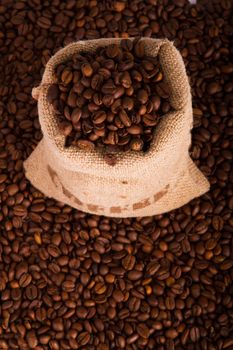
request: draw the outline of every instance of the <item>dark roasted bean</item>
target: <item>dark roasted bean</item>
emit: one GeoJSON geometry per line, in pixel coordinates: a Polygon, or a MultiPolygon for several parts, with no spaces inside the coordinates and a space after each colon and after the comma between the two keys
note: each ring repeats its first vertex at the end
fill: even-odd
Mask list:
{"type": "Polygon", "coordinates": [[[0,5],[0,50],[1,54],[0,101],[0,322],[0,349],[68,350],[73,349],[102,350],[120,349],[133,350],[145,349],[172,350],[229,350],[233,348],[232,327],[232,265],[232,212],[233,206],[232,179],[232,87],[232,0],[199,0],[197,5],[189,5],[187,0],[77,1],[24,1],[2,1],[0,5]],[[146,56],[142,43],[127,40],[129,36],[166,37],[173,41],[183,57],[190,80],[193,99],[194,126],[190,154],[196,164],[208,175],[211,185],[209,193],[165,214],[142,218],[110,218],[86,214],[45,196],[25,179],[23,162],[42,138],[36,105],[31,96],[31,88],[38,85],[47,61],[57,50],[73,41],[107,37],[123,37],[121,44],[124,52],[112,46],[104,60],[91,63],[86,53],[78,54],[73,67],[63,64],[58,73],[60,82],[46,87],[48,102],[52,105],[59,96],[68,100],[55,105],[58,119],[64,110],[65,133],[70,132],[71,122],[77,132],[76,145],[83,140],[88,141],[87,149],[93,149],[98,139],[105,140],[109,132],[118,132],[118,145],[106,145],[106,158],[109,164],[116,163],[119,146],[139,151],[147,149],[141,135],[147,135],[154,114],[168,111],[165,98],[163,72],[157,70],[157,61],[146,56]],[[106,82],[106,95],[99,91],[106,82]],[[86,137],[78,134],[84,125],[86,137]],[[118,73],[112,75],[117,61],[118,73]],[[146,89],[151,80],[151,90],[146,89]],[[141,101],[134,99],[138,94],[141,101]]]}

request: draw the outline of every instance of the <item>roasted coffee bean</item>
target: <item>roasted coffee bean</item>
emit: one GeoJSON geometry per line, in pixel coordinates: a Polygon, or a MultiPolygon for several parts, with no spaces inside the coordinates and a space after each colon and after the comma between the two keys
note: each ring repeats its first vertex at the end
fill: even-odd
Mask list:
{"type": "Polygon", "coordinates": [[[129,272],[128,275],[128,279],[132,281],[134,281],[139,280],[142,276],[143,275],[141,271],[133,270],[129,272]]]}
{"type": "Polygon", "coordinates": [[[148,100],[148,94],[146,90],[139,90],[137,94],[137,99],[143,104],[145,104],[148,100]]]}
{"type": "Polygon", "coordinates": [[[26,292],[25,292],[27,297],[29,300],[33,300],[37,298],[37,287],[31,284],[26,288],[26,292]]]}
{"type": "Polygon", "coordinates": [[[72,121],[74,124],[78,123],[81,117],[82,113],[81,109],[79,108],[75,108],[72,112],[70,117],[72,121]]]}
{"type": "Polygon", "coordinates": [[[118,46],[114,44],[111,44],[110,46],[109,44],[106,50],[106,56],[110,58],[114,58],[118,56],[120,53],[121,55],[121,52],[118,46]]]}
{"type": "Polygon", "coordinates": [[[28,286],[31,282],[32,278],[30,274],[26,273],[22,274],[22,275],[19,280],[19,283],[20,287],[24,288],[28,286]]]}
{"type": "MultiPolygon", "coordinates": [[[[232,111],[232,0],[200,0],[197,5],[191,5],[185,0],[164,1],[142,0],[102,2],[81,1],[75,2],[38,2],[2,1],[0,7],[1,76],[0,83],[0,312],[0,349],[68,350],[73,349],[101,350],[120,349],[133,350],[146,349],[229,350],[233,347],[232,330],[232,224],[232,111]],[[65,97],[69,89],[66,106],[62,101],[56,108],[59,120],[62,110],[66,122],[71,123],[73,117],[76,132],[81,131],[81,120],[87,132],[87,141],[94,142],[92,133],[103,138],[117,126],[119,135],[118,145],[106,145],[106,157],[116,164],[119,145],[136,145],[148,131],[143,121],[153,105],[153,113],[161,112],[166,104],[162,97],[156,94],[156,87],[160,86],[161,72],[155,70],[157,63],[146,56],[143,47],[137,47],[137,56],[132,42],[126,39],[131,36],[166,37],[173,41],[182,54],[190,80],[193,98],[194,125],[190,153],[195,163],[208,175],[211,186],[209,193],[165,214],[142,218],[111,218],[83,213],[45,196],[25,179],[23,162],[33,150],[42,137],[38,120],[36,104],[31,97],[31,89],[38,85],[47,61],[57,50],[73,41],[109,37],[125,37],[121,44],[127,52],[122,56],[118,52],[115,57],[91,64],[93,72],[90,76],[83,76],[80,66],[90,63],[85,53],[77,57],[74,68],[65,64],[60,69],[64,80],[55,85],[40,87],[48,91],[48,102],[52,104],[60,96],[65,97]],[[142,105],[132,96],[132,90],[116,83],[128,70],[135,94],[140,90],[147,90],[149,100],[142,105]],[[131,135],[118,116],[123,109],[134,125],[143,127],[139,134],[131,135]],[[115,94],[103,96],[99,89],[110,79],[114,80],[115,94]],[[133,55],[137,67],[126,69],[131,58],[128,53],[133,55]],[[115,61],[120,66],[118,76],[113,76],[115,61]],[[146,89],[147,79],[152,80],[151,92],[146,89]],[[104,122],[97,118],[105,118],[99,109],[107,113],[104,122]],[[111,127],[105,129],[102,122],[111,127]]],[[[126,85],[129,79],[125,75],[123,80],[126,85]]],[[[76,141],[85,139],[81,135],[76,141]]]]}
{"type": "Polygon", "coordinates": [[[70,135],[72,131],[72,124],[66,121],[64,121],[60,123],[60,128],[63,135],[66,136],[70,135]]]}
{"type": "Polygon", "coordinates": [[[107,289],[106,285],[105,284],[100,282],[101,283],[97,283],[95,286],[95,292],[100,295],[105,293],[107,289]]]}
{"type": "Polygon", "coordinates": [[[129,127],[128,126],[127,130],[130,135],[140,135],[142,132],[142,127],[137,125],[133,125],[129,127]]]}
{"type": "Polygon", "coordinates": [[[126,112],[127,111],[121,110],[119,113],[119,117],[121,121],[125,127],[130,127],[132,123],[131,119],[128,116],[126,112]]]}
{"type": "Polygon", "coordinates": [[[100,111],[96,112],[93,116],[93,123],[98,125],[99,124],[103,123],[106,120],[107,116],[105,112],[103,111],[100,111]]]}
{"type": "Polygon", "coordinates": [[[26,339],[30,349],[31,349],[35,348],[38,344],[38,340],[36,334],[34,330],[29,330],[31,331],[28,331],[26,335],[26,339]]]}
{"type": "Polygon", "coordinates": [[[135,262],[135,257],[132,255],[127,255],[122,261],[122,263],[123,267],[127,270],[132,270],[134,266],[136,261],[135,262]]]}
{"type": "Polygon", "coordinates": [[[138,334],[139,334],[140,337],[147,339],[149,336],[149,329],[144,323],[140,323],[139,325],[138,323],[137,330],[136,328],[138,334]]]}
{"type": "Polygon", "coordinates": [[[84,77],[89,77],[93,74],[93,70],[92,66],[88,63],[83,63],[81,66],[81,71],[84,77]]]}
{"type": "Polygon", "coordinates": [[[132,139],[131,143],[130,141],[130,146],[131,150],[135,151],[139,151],[143,149],[144,144],[142,140],[138,138],[134,138],[136,139],[132,139]]]}
{"type": "Polygon", "coordinates": [[[165,333],[165,334],[167,337],[167,338],[171,339],[175,339],[178,335],[178,331],[177,333],[176,329],[168,329],[165,333]]]}
{"type": "Polygon", "coordinates": [[[83,346],[89,343],[90,339],[90,334],[87,332],[83,332],[79,334],[77,338],[77,341],[80,346],[83,346]]]}
{"type": "Polygon", "coordinates": [[[68,85],[72,80],[73,78],[73,74],[70,70],[65,68],[62,72],[60,77],[61,81],[64,85],[68,85]]]}

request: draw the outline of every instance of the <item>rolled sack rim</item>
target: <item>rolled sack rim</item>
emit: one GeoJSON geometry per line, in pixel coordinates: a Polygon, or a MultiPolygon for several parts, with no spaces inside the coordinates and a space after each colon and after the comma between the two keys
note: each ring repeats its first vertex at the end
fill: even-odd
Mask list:
{"type": "MultiPolygon", "coordinates": [[[[38,106],[39,118],[44,136],[49,147],[49,152],[53,152],[58,159],[62,159],[63,166],[75,171],[83,171],[84,163],[84,153],[88,159],[86,171],[89,174],[88,167],[90,165],[90,173],[94,172],[100,176],[105,176],[111,171],[111,176],[118,176],[124,173],[126,177],[135,172],[147,175],[148,160],[150,163],[150,169],[148,173],[151,173],[151,166],[153,165],[155,172],[161,168],[161,164],[165,164],[163,171],[168,171],[177,161],[180,156],[177,152],[173,151],[171,156],[164,162],[164,153],[174,149],[174,138],[178,148],[184,149],[187,154],[191,139],[190,133],[192,125],[192,108],[190,87],[188,81],[184,64],[181,55],[169,40],[165,39],[154,39],[142,37],[148,54],[149,48],[157,42],[158,44],[158,55],[162,55],[166,57],[166,50],[172,51],[172,54],[176,56],[176,65],[169,70],[173,76],[171,89],[173,93],[172,102],[176,105],[173,111],[163,116],[155,130],[154,139],[151,143],[150,148],[147,152],[135,152],[125,153],[121,152],[117,154],[117,164],[114,166],[108,165],[98,150],[86,151],[74,146],[65,147],[65,136],[61,135],[57,121],[52,109],[52,105],[47,102],[47,92],[50,84],[54,83],[54,67],[60,62],[67,60],[67,51],[69,50],[71,56],[77,52],[86,50],[87,42],[94,43],[95,49],[101,45],[106,46],[113,42],[119,43],[123,38],[112,38],[83,41],[72,43],[57,52],[47,63],[41,85],[33,90],[33,94],[38,101],[38,106]],[[180,78],[184,82],[185,90],[180,84],[180,89],[175,89],[175,85],[180,78]],[[162,136],[165,131],[166,128],[166,141],[162,136]],[[184,105],[181,96],[186,101],[184,105]],[[170,122],[174,125],[169,128],[170,122]]],[[[165,63],[164,60],[161,64],[163,69],[165,63]]]]}

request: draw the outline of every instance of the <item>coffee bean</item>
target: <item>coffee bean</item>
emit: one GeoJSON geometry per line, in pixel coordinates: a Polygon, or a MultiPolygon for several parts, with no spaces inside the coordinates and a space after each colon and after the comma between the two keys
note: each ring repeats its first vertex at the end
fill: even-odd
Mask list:
{"type": "Polygon", "coordinates": [[[119,117],[122,122],[124,126],[129,127],[131,126],[132,122],[130,118],[128,116],[126,112],[127,111],[121,110],[119,113],[119,117]]]}
{"type": "Polygon", "coordinates": [[[165,333],[167,338],[168,337],[170,339],[175,339],[178,335],[178,331],[177,333],[176,329],[168,329],[165,333]]]}
{"type": "Polygon", "coordinates": [[[71,116],[72,117],[70,117],[72,121],[74,124],[78,123],[81,117],[82,113],[81,109],[80,108],[76,108],[72,111],[71,116]]]}
{"type": "Polygon", "coordinates": [[[143,275],[141,271],[133,270],[129,272],[128,275],[128,279],[132,281],[134,281],[139,280],[142,276],[143,275]]]}
{"type": "Polygon", "coordinates": [[[207,92],[211,95],[213,95],[221,91],[221,87],[218,83],[214,82],[212,83],[210,83],[207,88],[207,92]]]}
{"type": "Polygon", "coordinates": [[[110,44],[112,45],[108,45],[107,50],[106,48],[106,53],[107,57],[112,58],[117,57],[120,52],[118,45],[114,44],[110,44]]]}
{"type": "Polygon", "coordinates": [[[107,81],[107,82],[103,84],[101,88],[101,92],[105,95],[114,95],[114,92],[115,94],[117,88],[116,87],[116,86],[112,80],[110,79],[108,80],[107,81]]]}
{"type": "Polygon", "coordinates": [[[231,268],[233,265],[233,260],[229,259],[225,260],[225,261],[221,263],[220,268],[220,269],[224,271],[225,270],[231,269],[231,268]]]}
{"type": "Polygon", "coordinates": [[[100,111],[96,112],[93,116],[93,123],[98,125],[99,124],[103,123],[106,120],[107,116],[105,112],[103,111],[100,111]]]}
{"type": "Polygon", "coordinates": [[[17,184],[12,184],[7,187],[7,191],[10,196],[14,196],[19,190],[19,188],[17,184]]]}
{"type": "Polygon", "coordinates": [[[232,1],[199,1],[197,6],[182,0],[167,2],[133,0],[129,2],[70,2],[64,7],[59,1],[55,4],[15,2],[10,5],[3,1],[0,6],[1,40],[0,127],[0,302],[1,306],[0,349],[71,349],[84,348],[88,350],[135,349],[229,349],[233,346],[232,335],[232,208],[232,85],[231,78],[233,67],[231,63],[232,1]],[[82,213],[45,196],[24,179],[23,162],[42,138],[36,105],[30,96],[33,87],[38,86],[47,61],[59,49],[72,41],[102,37],[124,37],[116,56],[111,59],[101,53],[102,61],[94,60],[84,52],[73,61],[73,66],[65,62],[61,66],[56,84],[46,85],[48,101],[55,110],[58,122],[64,121],[73,127],[68,139],[89,141],[97,148],[99,140],[103,149],[103,156],[117,164],[119,151],[132,150],[143,142],[143,151],[147,150],[153,126],[149,126],[150,116],[156,116],[158,123],[167,109],[167,95],[164,75],[158,61],[146,56],[143,46],[137,48],[140,58],[135,55],[135,41],[126,39],[131,36],[166,37],[173,41],[182,54],[190,80],[193,100],[194,124],[190,154],[196,164],[208,175],[211,187],[207,194],[188,203],[181,208],[165,214],[142,218],[110,218],[82,213]],[[122,110],[128,115],[132,125],[141,126],[141,133],[134,135],[129,134],[119,115],[122,110]],[[118,133],[118,145],[110,145],[102,143],[110,131],[118,133]],[[146,90],[149,99],[143,104],[135,98],[139,90],[146,90]],[[93,71],[89,77],[82,74],[81,65],[89,63],[93,71]],[[103,94],[100,89],[108,80],[107,89],[111,94],[103,94]],[[86,134],[81,136],[82,126],[86,134]]]}
{"type": "Polygon", "coordinates": [[[136,329],[137,329],[137,333],[138,333],[140,337],[147,339],[149,336],[149,330],[147,326],[143,323],[139,323],[136,329]]]}
{"type": "Polygon", "coordinates": [[[29,346],[29,348],[33,349],[34,348],[38,345],[38,340],[36,336],[36,334],[34,330],[31,330],[27,332],[26,337],[27,342],[29,346]]]}
{"type": "Polygon", "coordinates": [[[50,244],[47,249],[48,249],[48,253],[53,257],[55,258],[59,256],[61,254],[60,250],[56,245],[52,244],[50,244]]]}
{"type": "Polygon", "coordinates": [[[142,118],[142,120],[146,127],[147,126],[155,126],[157,123],[157,121],[153,115],[148,114],[144,114],[142,118]]]}
{"type": "Polygon", "coordinates": [[[81,67],[81,69],[83,76],[88,77],[89,77],[93,74],[93,70],[92,66],[88,63],[83,63],[81,67]]]}
{"type": "Polygon", "coordinates": [[[150,276],[152,276],[159,270],[160,266],[159,262],[157,261],[150,261],[152,262],[148,263],[146,270],[147,274],[150,276]]]}
{"type": "Polygon", "coordinates": [[[192,327],[190,330],[190,337],[192,342],[194,342],[198,341],[199,337],[200,337],[199,328],[197,327],[192,327]]]}
{"type": "Polygon", "coordinates": [[[144,144],[142,140],[138,138],[134,138],[136,139],[132,139],[131,143],[130,141],[130,146],[131,150],[135,151],[139,151],[143,149],[144,144]]]}
{"type": "Polygon", "coordinates": [[[66,280],[68,281],[63,282],[62,287],[64,291],[70,292],[74,290],[75,289],[75,285],[73,281],[72,281],[66,280]]]}
{"type": "Polygon", "coordinates": [[[37,23],[40,27],[44,29],[48,29],[51,25],[51,20],[50,22],[49,18],[42,16],[38,18],[37,23]]]}
{"type": "Polygon", "coordinates": [[[121,349],[125,349],[126,344],[126,340],[125,337],[121,336],[118,336],[116,340],[116,342],[117,346],[121,349]]]}
{"type": "Polygon", "coordinates": [[[137,95],[137,99],[143,104],[145,104],[148,100],[148,94],[146,90],[139,90],[137,95]]]}
{"type": "Polygon", "coordinates": [[[134,135],[138,135],[142,133],[142,128],[140,126],[136,125],[133,125],[129,127],[128,126],[127,130],[129,134],[134,135]]]}
{"type": "Polygon", "coordinates": [[[64,85],[67,85],[72,81],[73,77],[73,73],[68,69],[64,69],[61,75],[61,80],[64,85]]]}
{"type": "Polygon", "coordinates": [[[115,289],[113,292],[113,295],[112,295],[116,302],[122,302],[124,299],[124,294],[119,289],[115,289]]]}
{"type": "Polygon", "coordinates": [[[132,270],[134,266],[136,261],[134,256],[132,255],[127,255],[122,261],[122,266],[123,266],[125,270],[132,270]]]}
{"type": "Polygon", "coordinates": [[[82,307],[78,307],[76,313],[79,318],[86,318],[87,314],[88,314],[88,310],[86,308],[82,307]]]}
{"type": "Polygon", "coordinates": [[[105,293],[107,289],[106,285],[103,283],[97,283],[95,286],[95,292],[100,295],[105,293]]]}
{"type": "MultiPolygon", "coordinates": [[[[161,281],[162,280],[164,280],[168,278],[169,276],[169,272],[166,266],[164,267],[160,267],[160,268],[156,273],[156,278],[161,281]]],[[[181,287],[179,286],[179,284],[177,288],[181,287]]]]}
{"type": "Polygon", "coordinates": [[[64,136],[66,136],[70,135],[72,131],[72,127],[71,123],[67,122],[68,121],[64,121],[62,122],[61,122],[59,126],[60,126],[61,131],[64,136]]]}
{"type": "Polygon", "coordinates": [[[26,296],[29,300],[33,300],[37,298],[37,287],[31,284],[27,286],[26,289],[26,296]]]}
{"type": "Polygon", "coordinates": [[[27,273],[23,273],[19,280],[19,283],[20,287],[24,288],[28,286],[31,283],[32,277],[31,275],[27,273]]]}
{"type": "Polygon", "coordinates": [[[165,300],[165,304],[168,310],[172,310],[175,309],[175,301],[174,297],[167,297],[165,300]]]}
{"type": "Polygon", "coordinates": [[[82,334],[81,332],[77,338],[77,341],[80,346],[83,346],[89,343],[90,339],[90,334],[87,332],[82,332],[82,334]]]}

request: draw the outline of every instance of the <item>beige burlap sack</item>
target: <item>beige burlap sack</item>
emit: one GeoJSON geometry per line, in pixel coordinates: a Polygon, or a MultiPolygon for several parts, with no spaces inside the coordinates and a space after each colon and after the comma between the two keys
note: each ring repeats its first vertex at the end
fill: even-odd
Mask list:
{"type": "Polygon", "coordinates": [[[108,165],[104,160],[102,155],[96,151],[85,151],[72,146],[68,148],[64,147],[65,137],[60,133],[57,121],[52,106],[47,100],[48,85],[55,82],[54,69],[56,65],[66,60],[74,54],[84,51],[93,51],[100,46],[105,46],[112,42],[119,43],[121,39],[103,39],[73,43],[62,49],[51,58],[47,64],[40,87],[34,89],[33,94],[38,100],[39,117],[44,137],[25,163],[26,175],[33,185],[47,195],[83,211],[98,214],[114,217],[122,217],[145,216],[167,212],[183,205],[195,197],[199,196],[207,191],[209,187],[208,182],[191,160],[188,152],[191,141],[191,130],[193,121],[190,88],[181,56],[170,41],[157,39],[143,38],[147,54],[151,56],[159,56],[163,71],[171,91],[170,102],[174,110],[162,118],[155,132],[154,139],[148,153],[138,152],[120,153],[117,157],[118,161],[115,166],[108,165]]]}

